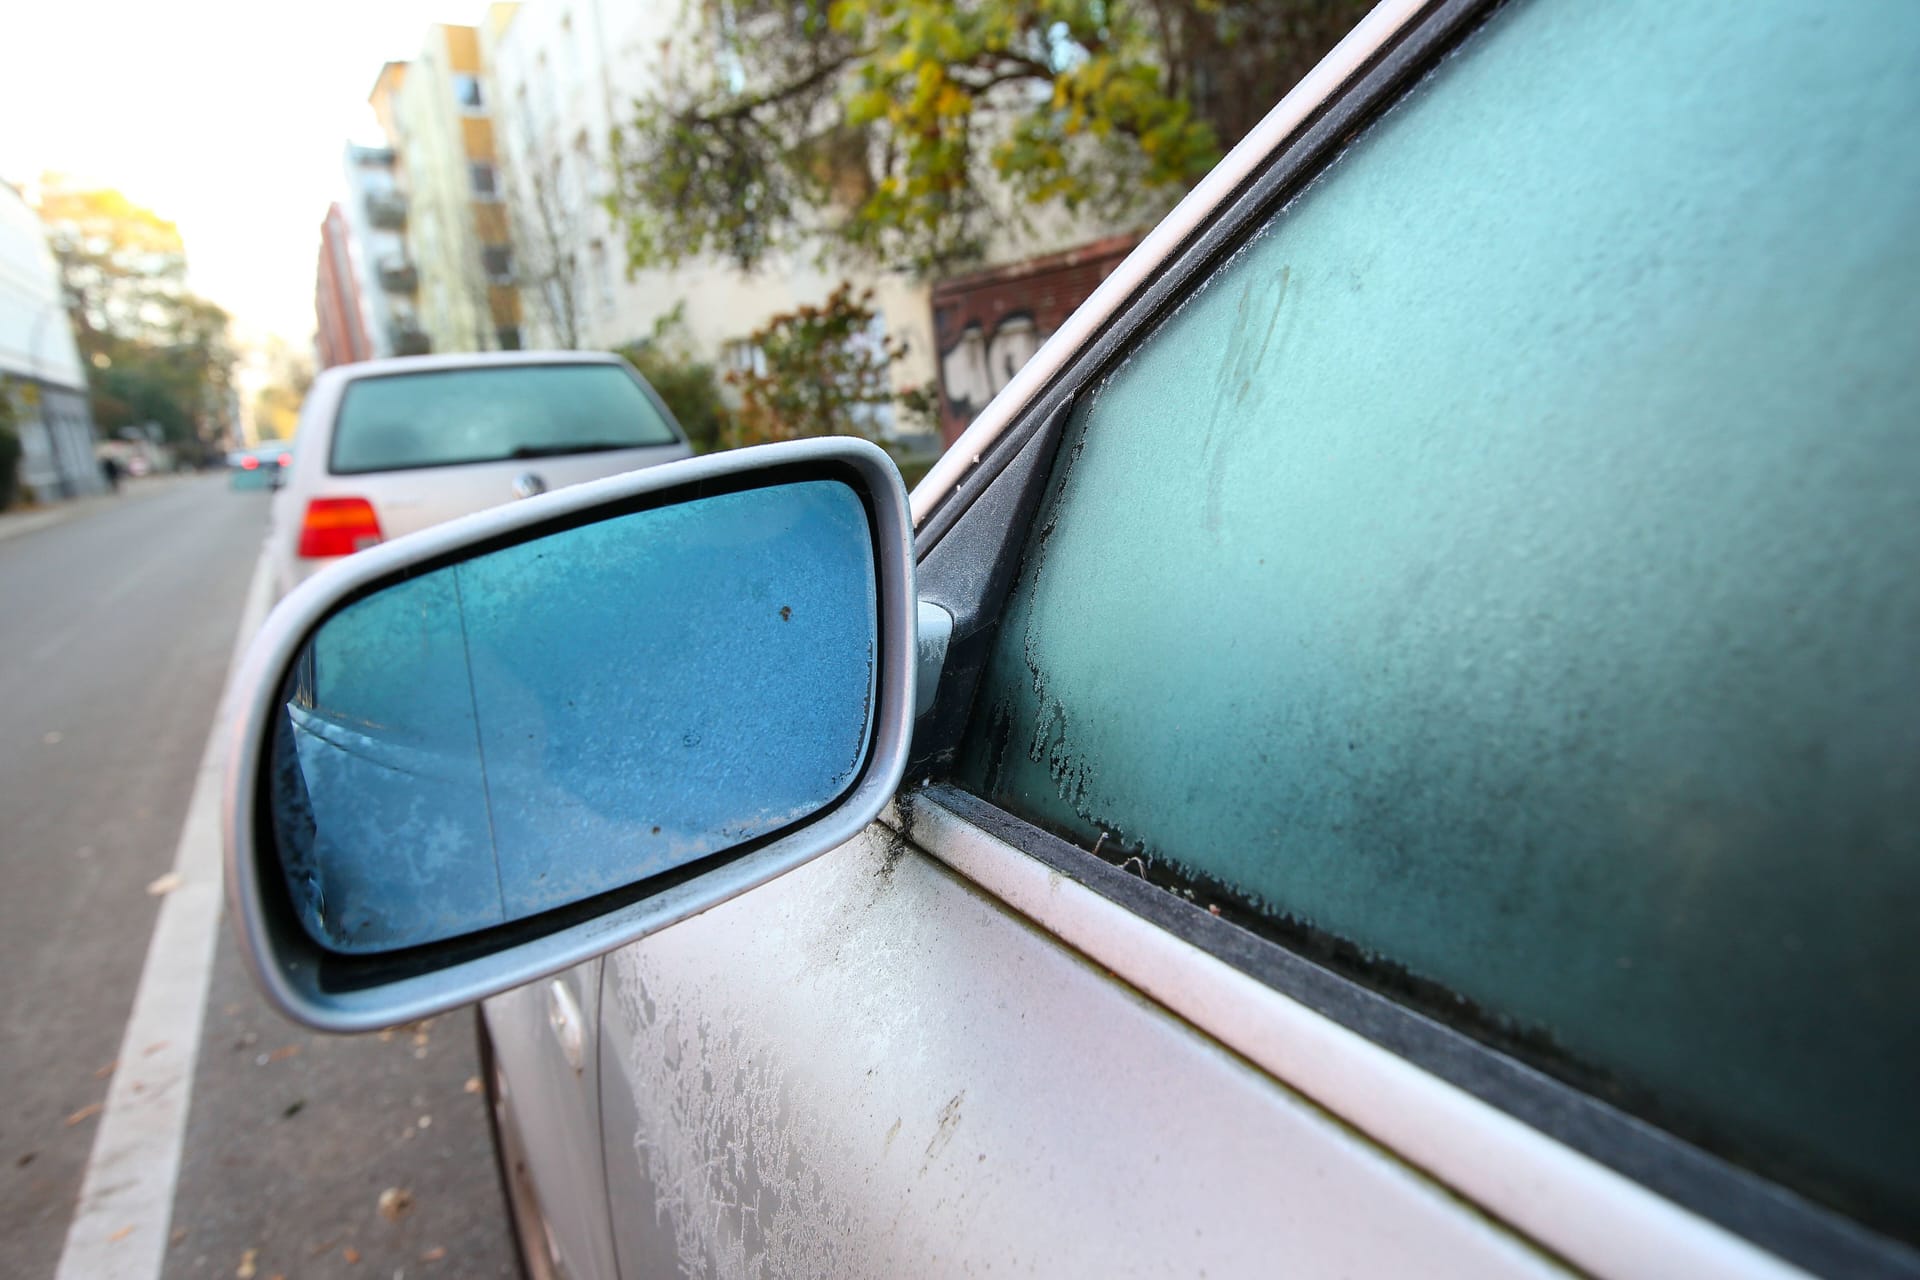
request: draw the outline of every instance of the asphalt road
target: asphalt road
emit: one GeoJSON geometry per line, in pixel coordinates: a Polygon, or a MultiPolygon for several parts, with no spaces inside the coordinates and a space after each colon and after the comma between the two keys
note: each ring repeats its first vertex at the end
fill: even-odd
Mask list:
{"type": "MultiPolygon", "coordinates": [[[[221,477],[148,482],[50,525],[0,539],[0,924],[0,1081],[0,1276],[51,1276],[62,1249],[158,908],[146,887],[171,867],[197,764],[211,726],[265,520],[266,494],[228,492],[221,477]]],[[[381,1037],[331,1038],[304,1034],[266,1010],[248,984],[223,925],[218,943],[174,1203],[165,1276],[471,1276],[515,1274],[474,1072],[471,1014],[381,1037]],[[380,1193],[403,1187],[413,1208],[393,1219],[379,1212],[380,1193]]]]}

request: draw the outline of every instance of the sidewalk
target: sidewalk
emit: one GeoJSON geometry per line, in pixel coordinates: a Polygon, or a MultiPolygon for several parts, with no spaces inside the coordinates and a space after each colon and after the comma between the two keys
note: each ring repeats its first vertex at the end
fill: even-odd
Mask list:
{"type": "Polygon", "coordinates": [[[150,495],[196,478],[195,472],[124,480],[120,492],[82,497],[22,510],[0,512],[0,541],[30,533],[70,519],[79,517],[119,503],[150,495]]]}

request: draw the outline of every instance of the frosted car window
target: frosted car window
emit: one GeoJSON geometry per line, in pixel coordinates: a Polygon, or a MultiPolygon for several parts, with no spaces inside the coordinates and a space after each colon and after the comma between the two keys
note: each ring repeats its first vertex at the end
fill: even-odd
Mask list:
{"type": "Polygon", "coordinates": [[[1512,5],[1357,142],[1084,399],[1061,448],[977,708],[962,777],[1004,806],[1247,917],[1689,1138],[1911,1238],[1920,1212],[1920,621],[1920,153],[1904,124],[1920,110],[1920,6],[1887,5],[1843,22],[1823,2],[1677,6],[1646,3],[1512,5]]]}

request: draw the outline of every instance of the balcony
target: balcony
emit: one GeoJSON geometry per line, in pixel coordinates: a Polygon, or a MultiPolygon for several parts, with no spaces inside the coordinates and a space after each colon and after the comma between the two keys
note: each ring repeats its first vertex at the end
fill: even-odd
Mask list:
{"type": "Polygon", "coordinates": [[[412,356],[429,354],[431,350],[431,340],[427,334],[409,322],[402,321],[394,323],[389,332],[390,344],[394,356],[412,356]]]}
{"type": "Polygon", "coordinates": [[[405,229],[407,221],[407,202],[405,196],[395,192],[369,194],[366,198],[366,207],[368,218],[372,226],[379,229],[398,231],[405,229]]]}
{"type": "Polygon", "coordinates": [[[418,272],[413,263],[403,255],[391,255],[380,260],[377,270],[380,284],[388,292],[406,294],[414,293],[418,287],[418,272]]]}

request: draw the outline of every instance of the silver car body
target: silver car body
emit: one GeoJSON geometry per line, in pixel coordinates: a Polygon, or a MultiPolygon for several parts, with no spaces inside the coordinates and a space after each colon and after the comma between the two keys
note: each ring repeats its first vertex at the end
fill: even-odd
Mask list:
{"type": "MultiPolygon", "coordinates": [[[[494,366],[595,364],[620,367],[646,386],[618,355],[571,351],[519,351],[396,358],[334,367],[318,374],[301,408],[292,463],[273,502],[266,546],[278,598],[334,560],[298,555],[302,521],[309,503],[315,498],[363,498],[373,506],[384,539],[392,539],[464,515],[530,495],[691,456],[687,443],[512,460],[336,475],[329,470],[333,432],[343,396],[352,384],[361,379],[494,366]]],[[[669,422],[673,417],[648,386],[647,392],[669,422]]]]}
{"type": "MultiPolygon", "coordinates": [[[[568,1277],[917,1275],[1791,1276],[1801,1269],[1725,1224],[1488,1101],[1486,1093],[1427,1069],[1126,904],[1125,886],[1099,893],[1037,852],[1046,837],[1010,839],[989,805],[941,785],[909,789],[867,833],[785,877],[612,954],[485,1002],[502,1116],[524,1156],[541,1229],[526,1246],[568,1277]]],[[[1436,7],[1414,0],[1386,0],[1264,120],[1049,340],[911,495],[916,524],[926,521],[1154,277],[1324,105],[1436,7]]]]}

